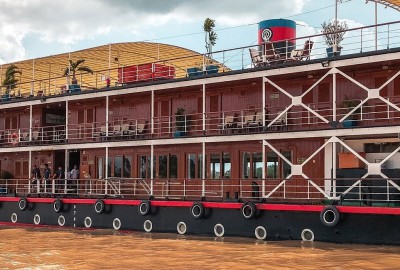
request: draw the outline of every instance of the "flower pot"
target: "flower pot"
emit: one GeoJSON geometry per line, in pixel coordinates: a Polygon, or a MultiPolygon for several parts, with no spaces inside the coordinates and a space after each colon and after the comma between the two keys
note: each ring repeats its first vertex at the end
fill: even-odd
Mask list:
{"type": "Polygon", "coordinates": [[[186,136],[186,132],[184,131],[175,131],[174,134],[174,138],[178,138],[181,137],[186,136]]]}
{"type": "Polygon", "coordinates": [[[357,126],[357,120],[344,120],[342,123],[343,127],[345,128],[349,128],[357,126]]]}
{"type": "Polygon", "coordinates": [[[202,69],[201,69],[197,67],[190,67],[192,68],[187,68],[187,71],[188,77],[192,77],[202,75],[203,73],[202,69]]]}
{"type": "Polygon", "coordinates": [[[338,47],[336,52],[333,51],[333,47],[328,47],[330,48],[326,48],[326,50],[328,58],[339,56],[340,56],[341,51],[342,47],[338,47]]]}
{"type": "Polygon", "coordinates": [[[206,74],[213,74],[218,73],[219,67],[216,65],[208,65],[206,68],[206,74]]]}

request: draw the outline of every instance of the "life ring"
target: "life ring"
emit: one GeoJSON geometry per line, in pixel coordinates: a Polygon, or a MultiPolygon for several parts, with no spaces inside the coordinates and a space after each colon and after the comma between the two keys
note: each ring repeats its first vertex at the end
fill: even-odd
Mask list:
{"type": "Polygon", "coordinates": [[[242,205],[241,210],[243,217],[248,220],[251,219],[253,219],[256,215],[257,208],[256,207],[255,203],[251,202],[247,202],[242,205]]]}
{"type": "Polygon", "coordinates": [[[11,134],[10,140],[12,145],[15,146],[19,143],[19,137],[17,133],[15,132],[11,134]]]}
{"type": "Polygon", "coordinates": [[[149,201],[145,200],[143,202],[142,200],[138,207],[138,211],[141,216],[145,216],[149,214],[151,209],[151,206],[149,201]]]}
{"type": "Polygon", "coordinates": [[[320,215],[320,219],[323,225],[330,227],[333,227],[337,225],[340,219],[340,215],[339,212],[335,206],[329,205],[331,206],[327,206],[321,211],[320,215]]]}
{"type": "Polygon", "coordinates": [[[18,203],[18,206],[21,211],[25,211],[27,209],[28,205],[27,199],[25,198],[21,198],[18,203]]]}
{"type": "Polygon", "coordinates": [[[194,202],[190,209],[190,212],[193,218],[197,219],[201,219],[203,217],[204,213],[204,207],[202,203],[200,202],[194,202]]]}
{"type": "Polygon", "coordinates": [[[104,200],[99,199],[99,201],[98,199],[94,205],[94,209],[97,214],[101,214],[103,213],[105,209],[105,205],[103,201],[104,200]]]}
{"type": "Polygon", "coordinates": [[[53,208],[56,213],[57,213],[61,212],[63,208],[63,204],[62,200],[58,199],[56,199],[53,203],[53,208]]]}

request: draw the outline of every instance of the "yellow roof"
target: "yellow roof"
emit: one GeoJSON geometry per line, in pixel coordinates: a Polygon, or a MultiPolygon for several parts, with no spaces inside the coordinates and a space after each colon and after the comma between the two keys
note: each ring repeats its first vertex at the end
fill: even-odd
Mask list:
{"type": "Polygon", "coordinates": [[[400,11],[400,0],[367,0],[367,2],[369,1],[376,2],[382,4],[386,6],[388,6],[397,10],[400,11]]]}
{"type": "Polygon", "coordinates": [[[176,78],[185,77],[187,68],[196,66],[200,66],[203,62],[203,55],[187,49],[175,46],[157,43],[141,42],[128,42],[124,43],[110,44],[83,50],[40,58],[28,60],[2,65],[0,73],[2,83],[4,78],[5,70],[10,64],[15,64],[22,73],[21,75],[17,74],[18,84],[14,90],[15,94],[29,95],[33,86],[35,96],[40,90],[47,94],[59,93],[63,87],[67,84],[67,78],[63,75],[65,70],[69,65],[69,59],[75,62],[80,59],[85,59],[84,66],[88,66],[94,71],[94,75],[77,73],[77,78],[83,89],[86,88],[99,88],[104,87],[110,70],[111,85],[118,81],[118,68],[147,63],[158,63],[175,67],[176,78]]]}

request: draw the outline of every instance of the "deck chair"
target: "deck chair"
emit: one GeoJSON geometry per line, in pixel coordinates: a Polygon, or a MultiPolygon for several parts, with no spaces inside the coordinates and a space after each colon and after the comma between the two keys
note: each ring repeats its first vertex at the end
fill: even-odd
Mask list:
{"type": "Polygon", "coordinates": [[[234,117],[233,115],[229,115],[225,117],[225,124],[224,122],[225,128],[230,128],[234,127],[234,117]]]}
{"type": "Polygon", "coordinates": [[[32,133],[32,142],[33,144],[38,143],[39,139],[39,131],[37,130],[33,130],[32,133]]]}
{"type": "Polygon", "coordinates": [[[145,130],[146,126],[146,123],[138,123],[137,126],[137,136],[140,137],[144,137],[145,130]]]}
{"type": "Polygon", "coordinates": [[[293,61],[310,60],[311,51],[313,46],[314,42],[310,40],[306,40],[305,45],[304,43],[304,48],[300,50],[293,50],[291,53],[291,58],[289,58],[293,61]]]}
{"type": "Polygon", "coordinates": [[[262,57],[264,62],[268,64],[272,64],[277,63],[280,59],[279,53],[278,55],[275,50],[274,45],[272,42],[267,42],[265,43],[264,44],[264,54],[262,57]]]}
{"type": "Polygon", "coordinates": [[[262,58],[259,53],[259,51],[253,48],[249,48],[250,55],[252,62],[252,66],[255,67],[260,67],[265,65],[265,64],[262,59],[262,58]]]}

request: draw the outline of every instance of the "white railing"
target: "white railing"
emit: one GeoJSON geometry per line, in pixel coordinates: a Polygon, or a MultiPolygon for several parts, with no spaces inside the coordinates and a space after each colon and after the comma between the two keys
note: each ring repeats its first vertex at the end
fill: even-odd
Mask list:
{"type": "MultiPolygon", "coordinates": [[[[9,94],[4,86],[0,88],[0,96],[2,101],[19,100],[26,98],[35,98],[45,100],[47,95],[65,95],[80,91],[89,90],[110,89],[104,77],[113,74],[111,78],[111,86],[118,86],[128,84],[133,84],[163,79],[168,80],[185,76],[199,76],[251,68],[254,66],[254,57],[250,57],[249,48],[257,51],[264,66],[305,61],[328,58],[325,45],[323,41],[323,33],[289,40],[283,40],[279,43],[293,44],[297,45],[288,45],[283,49],[284,53],[278,53],[278,58],[273,61],[266,61],[265,53],[261,48],[261,44],[213,52],[213,59],[209,59],[207,54],[187,57],[173,55],[171,59],[164,59],[160,62],[155,61],[143,65],[152,66],[158,64],[170,69],[176,61],[180,63],[193,62],[193,57],[203,59],[199,64],[198,71],[194,73],[189,72],[190,67],[186,66],[180,67],[175,65],[176,74],[169,71],[158,73],[152,68],[141,68],[140,73],[135,73],[133,81],[126,81],[122,71],[123,67],[100,70],[95,70],[93,75],[89,74],[78,74],[79,85],[65,85],[66,78],[60,75],[55,77],[51,74],[42,80],[29,79],[29,81],[17,83],[9,94]],[[313,45],[309,53],[309,57],[301,58],[291,55],[291,49],[301,51],[304,47],[306,41],[312,41],[313,45]],[[33,87],[33,95],[31,95],[31,87],[33,87]]],[[[400,48],[400,21],[355,28],[347,30],[341,45],[341,55],[351,55],[379,50],[400,48]],[[377,47],[375,47],[375,27],[377,31],[377,47]]],[[[80,52],[70,52],[71,59],[80,59],[82,56],[74,56],[80,52]]],[[[118,58],[118,61],[128,63],[129,59],[118,58]]],[[[32,70],[23,70],[23,74],[32,74],[32,70]]],[[[103,61],[108,62],[110,55],[103,61]]]]}
{"type": "Polygon", "coordinates": [[[281,180],[275,179],[209,179],[205,180],[197,179],[155,179],[112,178],[108,179],[73,179],[40,180],[40,181],[24,179],[0,180],[0,195],[7,196],[13,195],[18,196],[48,196],[61,195],[65,197],[72,196],[92,197],[101,196],[120,198],[136,199],[153,197],[160,199],[169,199],[180,200],[205,198],[209,200],[253,200],[271,202],[304,203],[322,203],[326,202],[349,203],[369,205],[388,204],[400,204],[400,179],[374,179],[370,178],[360,179],[341,178],[337,179],[285,179],[281,180]],[[329,189],[324,186],[329,181],[329,189]]]}

